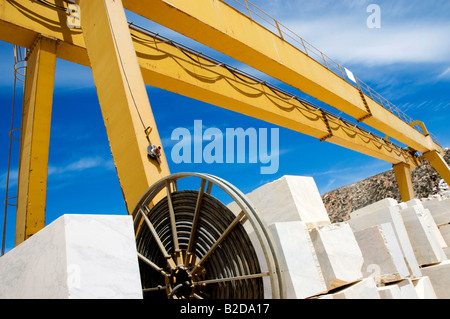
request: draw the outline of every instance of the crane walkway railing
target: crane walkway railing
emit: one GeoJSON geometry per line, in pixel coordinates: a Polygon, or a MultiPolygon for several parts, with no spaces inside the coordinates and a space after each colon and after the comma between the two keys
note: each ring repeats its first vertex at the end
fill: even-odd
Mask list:
{"type": "MultiPolygon", "coordinates": [[[[283,40],[289,43],[314,60],[346,81],[358,89],[377,103],[408,124],[412,124],[416,121],[409,116],[399,108],[357,77],[350,71],[328,56],[309,42],[307,41],[273,17],[248,0],[220,0],[231,6],[247,16],[253,21],[257,23],[283,40]]],[[[412,126],[422,134],[426,134],[419,125],[412,126]]],[[[434,135],[430,134],[434,141],[440,145],[440,143],[434,135]]]]}

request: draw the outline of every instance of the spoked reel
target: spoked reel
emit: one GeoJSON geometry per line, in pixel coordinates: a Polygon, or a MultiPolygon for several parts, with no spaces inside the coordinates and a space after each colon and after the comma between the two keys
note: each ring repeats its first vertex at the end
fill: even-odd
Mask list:
{"type": "Polygon", "coordinates": [[[282,268],[275,244],[269,231],[248,199],[233,185],[215,176],[196,173],[178,173],[162,179],[149,188],[136,206],[133,213],[139,262],[144,298],[156,299],[160,298],[179,299],[261,299],[265,298],[282,299],[286,297],[282,268]],[[213,189],[230,198],[230,202],[235,202],[236,212],[234,213],[221,202],[211,195],[213,189]],[[185,182],[191,187],[199,190],[179,190],[180,185],[185,182]]]}

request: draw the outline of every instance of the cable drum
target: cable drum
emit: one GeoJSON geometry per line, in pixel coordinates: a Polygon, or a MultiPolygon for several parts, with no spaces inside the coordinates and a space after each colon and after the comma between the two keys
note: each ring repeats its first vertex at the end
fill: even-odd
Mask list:
{"type": "Polygon", "coordinates": [[[282,270],[274,243],[266,228],[254,214],[254,208],[248,206],[248,200],[234,187],[219,178],[210,175],[194,173],[180,173],[169,176],[154,184],[140,200],[133,213],[135,223],[136,239],[144,298],[203,299],[264,299],[265,291],[271,291],[271,298],[285,298],[282,270]],[[213,185],[217,186],[231,197],[242,210],[240,214],[234,213],[221,202],[210,194],[213,185]],[[178,181],[187,177],[200,179],[200,190],[178,190],[178,181]],[[151,208],[153,199],[164,190],[167,195],[151,208]]]}

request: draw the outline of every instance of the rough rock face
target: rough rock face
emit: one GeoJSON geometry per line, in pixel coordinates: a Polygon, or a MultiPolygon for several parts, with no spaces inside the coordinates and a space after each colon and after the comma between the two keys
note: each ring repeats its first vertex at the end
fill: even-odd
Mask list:
{"type": "MultiPolygon", "coordinates": [[[[393,198],[401,202],[398,187],[393,170],[390,170],[381,174],[369,178],[351,185],[339,188],[322,196],[323,201],[332,222],[340,222],[347,221],[351,212],[386,198],[393,198]]],[[[438,173],[433,169],[429,163],[425,161],[422,165],[413,170],[412,175],[413,183],[416,197],[421,199],[440,196],[445,197],[450,196],[450,191],[448,185],[443,181],[438,173]]],[[[446,149],[445,159],[450,165],[450,149],[446,149]]]]}

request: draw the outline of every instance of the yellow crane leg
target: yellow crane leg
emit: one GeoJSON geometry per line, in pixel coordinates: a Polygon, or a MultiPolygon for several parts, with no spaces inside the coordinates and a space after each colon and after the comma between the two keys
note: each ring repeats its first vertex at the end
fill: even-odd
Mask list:
{"type": "Polygon", "coordinates": [[[78,0],[83,15],[81,20],[84,37],[107,133],[114,161],[128,212],[131,213],[139,199],[150,186],[162,177],[170,174],[168,165],[163,152],[159,162],[149,157],[146,149],[152,144],[160,147],[161,143],[136,54],[132,41],[123,6],[121,0],[78,0]]]}
{"type": "Polygon", "coordinates": [[[410,165],[404,163],[400,163],[393,166],[395,175],[398,185],[400,192],[401,198],[403,202],[407,202],[415,198],[415,194],[414,192],[412,180],[411,169],[410,165]]]}
{"type": "Polygon", "coordinates": [[[20,154],[18,185],[18,204],[16,218],[16,228],[15,245],[18,245],[42,229],[45,225],[45,216],[49,149],[52,107],[53,97],[57,42],[48,38],[38,36],[28,56],[28,62],[24,92],[20,154]]]}
{"type": "Polygon", "coordinates": [[[449,166],[444,159],[441,154],[435,151],[431,151],[422,155],[424,158],[429,161],[432,166],[445,181],[449,186],[450,184],[450,170],[449,166]]]}

